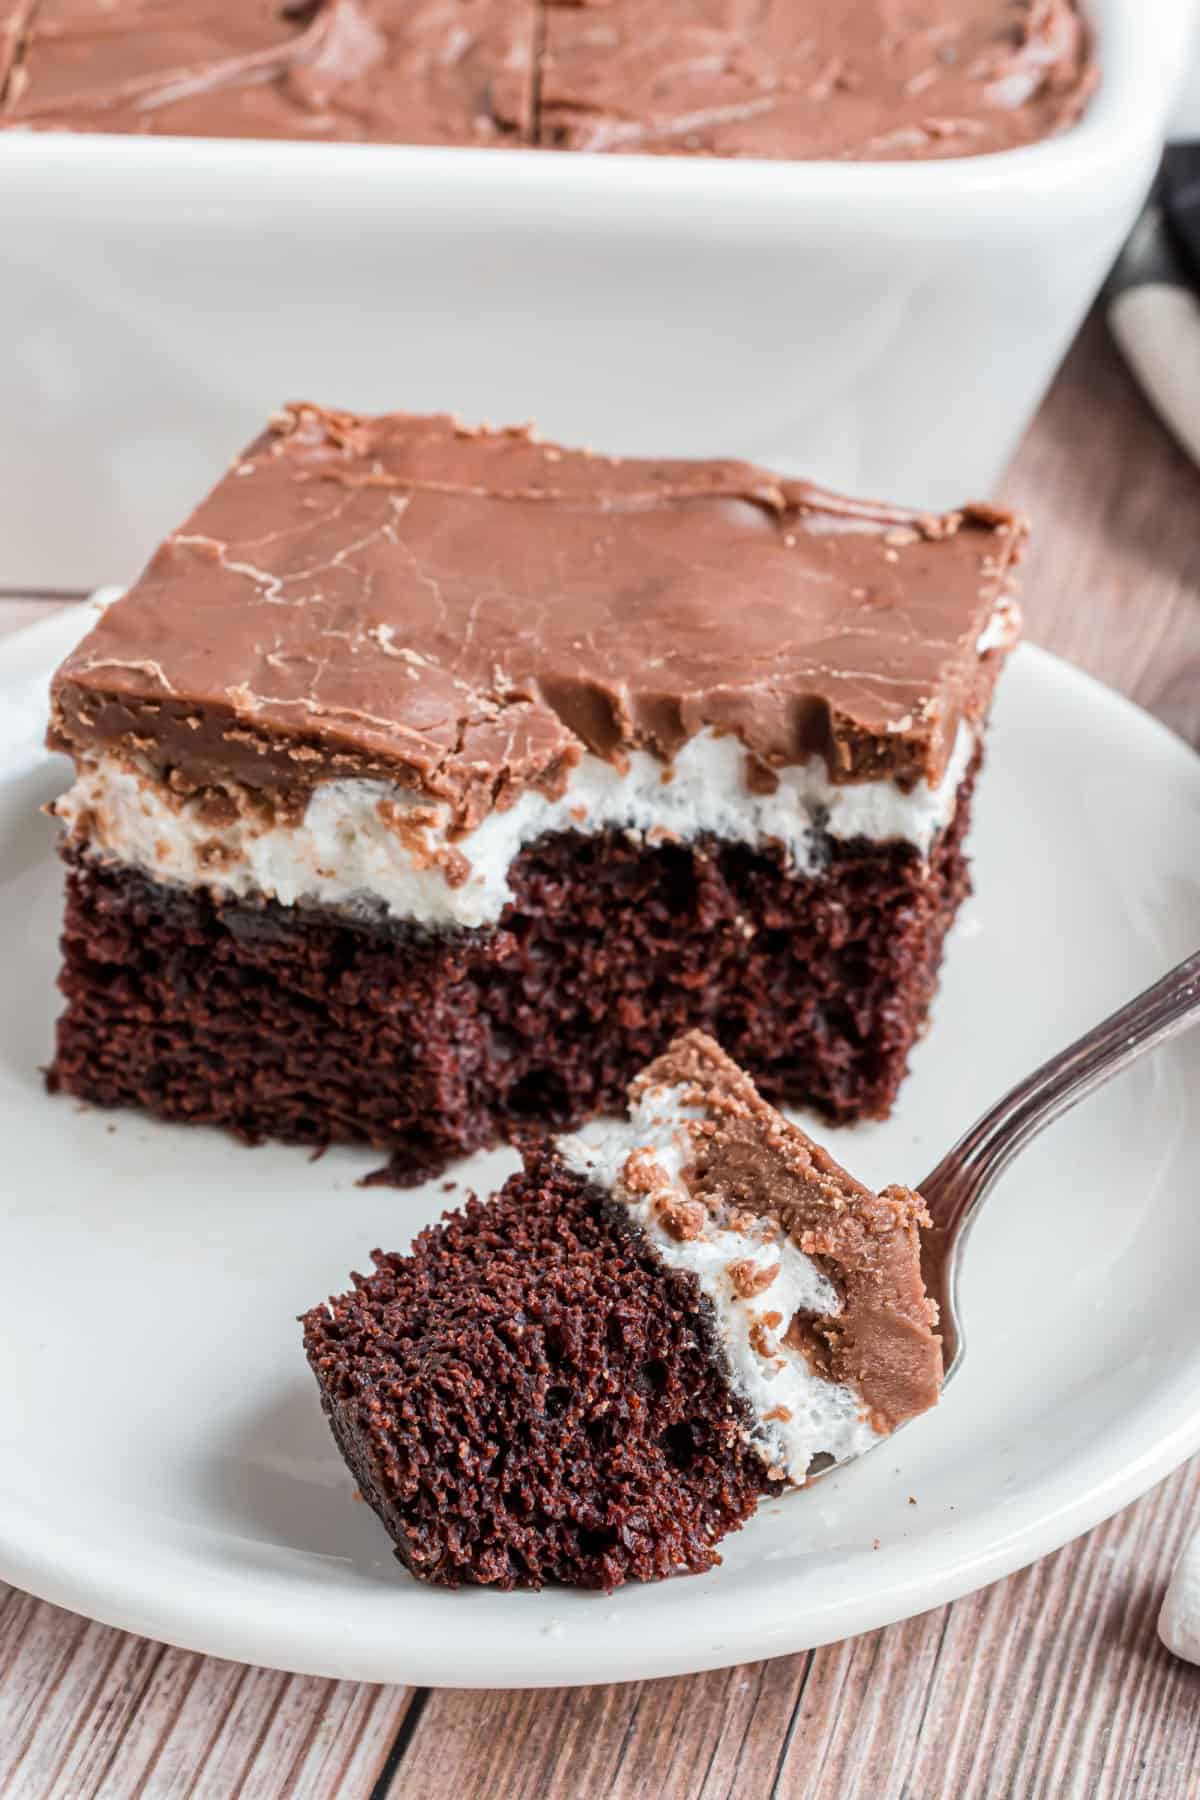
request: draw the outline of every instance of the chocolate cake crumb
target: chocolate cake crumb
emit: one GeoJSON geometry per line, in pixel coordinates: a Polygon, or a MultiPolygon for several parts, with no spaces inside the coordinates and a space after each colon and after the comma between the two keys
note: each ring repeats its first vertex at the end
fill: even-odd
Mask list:
{"type": "Polygon", "coordinates": [[[714,1337],[713,1315],[693,1276],[664,1267],[615,1204],[547,1153],[539,1153],[487,1204],[474,1199],[419,1235],[408,1255],[375,1254],[372,1274],[353,1277],[353,1289],[303,1317],[306,1350],[333,1433],[361,1492],[391,1533],[399,1559],[416,1575],[439,1584],[534,1588],[552,1582],[610,1590],[624,1582],[712,1568],[719,1544],[776,1485],[748,1442],[749,1413],[730,1387],[714,1337]]]}

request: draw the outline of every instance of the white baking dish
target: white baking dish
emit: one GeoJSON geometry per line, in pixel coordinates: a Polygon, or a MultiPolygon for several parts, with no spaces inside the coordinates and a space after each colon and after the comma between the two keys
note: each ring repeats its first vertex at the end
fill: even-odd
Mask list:
{"type": "Polygon", "coordinates": [[[1081,124],[1058,139],[997,155],[927,164],[758,163],[528,152],[16,134],[0,135],[0,343],[0,585],[86,586],[126,578],[278,402],[308,396],[358,409],[445,409],[502,422],[535,416],[546,433],[616,451],[743,455],[853,491],[936,505],[989,490],[1135,214],[1153,169],[1189,32],[1193,0],[1095,0],[1103,84],[1081,124]]]}

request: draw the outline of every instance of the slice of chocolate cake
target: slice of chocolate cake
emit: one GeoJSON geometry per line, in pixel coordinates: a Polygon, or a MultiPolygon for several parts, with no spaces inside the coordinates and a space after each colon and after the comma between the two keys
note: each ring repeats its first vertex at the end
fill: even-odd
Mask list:
{"type": "Polygon", "coordinates": [[[305,1143],[366,1139],[418,1167],[479,1146],[529,1117],[569,1126],[618,1101],[633,1073],[680,1031],[703,1027],[751,1069],[770,1098],[815,1105],[836,1121],[886,1114],[929,1006],[947,928],[968,885],[962,845],[991,693],[1017,625],[1010,579],[1023,531],[1009,516],[979,507],[936,517],[846,500],[743,464],[625,461],[553,447],[525,431],[471,431],[444,417],[364,419],[298,405],[278,417],[56,674],[50,743],[75,758],[77,781],[57,804],[70,870],[55,1080],[78,1097],[305,1143]]]}
{"type": "Polygon", "coordinates": [[[919,1226],[927,1220],[919,1195],[899,1187],[872,1194],[762,1100],[750,1080],[702,1033],[684,1036],[632,1083],[628,1119],[603,1122],[527,1156],[525,1169],[488,1202],[474,1201],[421,1233],[407,1255],[374,1254],[375,1272],[303,1319],[306,1349],[335,1438],[357,1482],[414,1575],[451,1585],[469,1581],[511,1588],[555,1582],[600,1588],[712,1567],[720,1539],[747,1519],[759,1500],[864,1450],[937,1400],[943,1367],[934,1311],[921,1282],[919,1226]]]}

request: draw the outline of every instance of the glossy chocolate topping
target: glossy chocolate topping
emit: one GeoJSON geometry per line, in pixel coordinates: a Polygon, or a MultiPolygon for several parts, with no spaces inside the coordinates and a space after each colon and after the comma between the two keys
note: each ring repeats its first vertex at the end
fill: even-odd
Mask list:
{"type": "MultiPolygon", "coordinates": [[[[598,151],[631,150],[788,158],[929,158],[1005,149],[1047,136],[1074,122],[1095,82],[1087,35],[1072,0],[668,0],[651,6],[623,0],[237,0],[8,0],[11,76],[3,112],[8,123],[95,131],[472,144],[517,143],[598,151]]],[[[4,36],[0,34],[0,83],[4,75],[4,36]]]]}
{"type": "Polygon", "coordinates": [[[535,0],[318,0],[288,5],[279,0],[198,0],[34,0],[36,10],[19,68],[10,82],[6,110],[9,122],[79,130],[180,135],[394,141],[419,144],[528,142],[532,134],[535,0]]]}
{"type": "Polygon", "coordinates": [[[682,1177],[692,1197],[705,1205],[772,1219],[825,1273],[843,1299],[839,1314],[797,1316],[783,1328],[784,1341],[806,1354],[818,1372],[861,1393],[876,1429],[886,1432],[936,1403],[942,1380],[941,1342],[935,1331],[936,1309],[926,1297],[921,1274],[920,1228],[929,1222],[921,1197],[904,1187],[890,1187],[877,1195],[850,1176],[828,1153],[762,1099],[749,1077],[702,1032],[680,1038],[633,1082],[631,1098],[659,1085],[682,1089],[684,1102],[702,1109],[703,1117],[688,1125],[694,1147],[682,1177]]]}
{"type": "Polygon", "coordinates": [[[659,0],[587,0],[547,8],[539,103],[543,143],[591,151],[645,151],[771,157],[906,159],[960,156],[1011,148],[1053,134],[1075,121],[1094,85],[1086,29],[1070,0],[809,0],[659,0]]]}
{"type": "Polygon", "coordinates": [[[65,663],[55,679],[52,742],[78,753],[113,744],[198,784],[234,777],[256,788],[301,789],[334,774],[380,774],[450,802],[463,828],[533,784],[554,791],[585,748],[615,761],[636,745],[667,759],[704,727],[739,735],[768,786],[777,767],[822,754],[834,779],[940,780],[962,720],[981,721],[1003,656],[977,647],[1004,596],[1023,530],[1009,515],[980,507],[937,517],[847,500],[742,463],[627,460],[556,448],[525,431],[470,430],[447,416],[360,418],[297,404],[278,416],[65,663]]]}

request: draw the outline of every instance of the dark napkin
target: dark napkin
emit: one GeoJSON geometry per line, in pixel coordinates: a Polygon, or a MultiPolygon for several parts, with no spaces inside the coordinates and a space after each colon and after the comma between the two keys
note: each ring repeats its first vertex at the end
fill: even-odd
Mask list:
{"type": "Polygon", "coordinates": [[[1200,293],[1200,142],[1169,145],[1165,153],[1159,181],[1165,226],[1180,263],[1180,272],[1187,278],[1195,292],[1200,293]]]}
{"type": "Polygon", "coordinates": [[[1114,336],[1152,404],[1186,450],[1200,463],[1200,141],[1169,144],[1149,200],[1111,275],[1106,290],[1108,320],[1114,336]]]}

